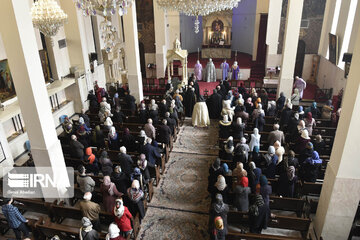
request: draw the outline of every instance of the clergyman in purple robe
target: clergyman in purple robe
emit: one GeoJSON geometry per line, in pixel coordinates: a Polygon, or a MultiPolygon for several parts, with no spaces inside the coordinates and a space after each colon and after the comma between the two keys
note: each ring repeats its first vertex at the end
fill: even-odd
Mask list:
{"type": "Polygon", "coordinates": [[[297,75],[295,78],[294,88],[297,88],[299,91],[300,97],[302,100],[303,96],[303,91],[304,91],[306,87],[306,83],[303,79],[298,77],[297,75]]]}
{"type": "Polygon", "coordinates": [[[232,67],[232,80],[238,80],[238,76],[240,71],[240,69],[238,65],[238,62],[236,61],[234,61],[234,63],[232,67]]]}
{"type": "Polygon", "coordinates": [[[196,65],[195,63],[194,71],[196,79],[197,80],[202,80],[202,66],[199,60],[198,59],[196,65]]]}
{"type": "Polygon", "coordinates": [[[224,80],[228,77],[228,73],[230,68],[228,63],[227,63],[225,58],[222,64],[221,63],[222,75],[222,80],[224,80]]]}

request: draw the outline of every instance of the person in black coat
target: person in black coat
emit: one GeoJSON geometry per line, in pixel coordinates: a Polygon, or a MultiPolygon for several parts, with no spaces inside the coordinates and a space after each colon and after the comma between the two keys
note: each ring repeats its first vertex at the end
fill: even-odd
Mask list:
{"type": "Polygon", "coordinates": [[[297,126],[298,126],[300,120],[299,119],[299,115],[296,111],[296,113],[294,113],[292,117],[289,119],[288,124],[287,131],[290,135],[290,136],[287,142],[292,142],[296,140],[295,136],[297,136],[298,130],[297,126]]]}
{"type": "Polygon", "coordinates": [[[321,135],[319,134],[315,136],[315,141],[313,142],[314,148],[314,150],[318,152],[320,156],[325,154],[325,150],[326,144],[324,140],[323,140],[321,135]]]}
{"type": "Polygon", "coordinates": [[[133,161],[131,157],[131,156],[126,154],[126,149],[123,145],[121,148],[120,146],[120,153],[118,155],[118,161],[120,164],[122,171],[129,176],[130,176],[133,170],[133,161]]]}
{"type": "Polygon", "coordinates": [[[130,91],[129,89],[126,93],[125,91],[125,101],[127,105],[132,113],[133,116],[135,113],[136,107],[136,103],[135,105],[136,100],[131,94],[130,96],[130,91]]]}
{"type": "Polygon", "coordinates": [[[112,117],[111,118],[114,123],[123,123],[124,119],[126,119],[126,117],[124,113],[122,111],[121,113],[121,108],[119,105],[115,110],[112,117]]]}
{"type": "Polygon", "coordinates": [[[151,138],[147,138],[146,140],[146,144],[141,147],[141,153],[145,154],[147,160],[148,160],[150,164],[155,165],[159,165],[159,164],[161,157],[160,153],[157,147],[153,146],[152,144],[152,140],[151,138]]]}
{"type": "Polygon", "coordinates": [[[131,183],[130,178],[127,174],[123,172],[120,166],[116,166],[114,169],[114,170],[111,175],[111,180],[115,185],[118,191],[125,194],[127,189],[129,188],[131,183]]]}
{"type": "Polygon", "coordinates": [[[267,227],[268,220],[271,214],[270,211],[269,206],[265,204],[262,196],[257,194],[255,195],[251,195],[250,197],[249,218],[250,232],[252,233],[256,233],[261,234],[262,229],[266,229],[267,227]]]}
{"type": "Polygon", "coordinates": [[[82,117],[84,121],[84,122],[89,129],[90,127],[90,120],[87,114],[86,115],[86,110],[84,109],[82,109],[82,113],[80,114],[79,115],[79,120],[81,116],[82,117]]]}
{"type": "Polygon", "coordinates": [[[217,180],[217,177],[220,175],[225,175],[224,169],[220,166],[221,163],[220,158],[217,158],[210,168],[209,167],[208,185],[208,192],[210,193],[217,180]]]}
{"type": "Polygon", "coordinates": [[[164,118],[165,117],[165,113],[168,111],[168,107],[165,99],[164,99],[159,103],[158,108],[159,106],[158,113],[159,111],[159,116],[160,118],[164,118]]]}
{"type": "Polygon", "coordinates": [[[210,119],[219,119],[222,109],[222,96],[218,93],[216,89],[215,90],[214,88],[213,93],[206,101],[207,106],[209,111],[209,115],[210,119]]]}
{"type": "Polygon", "coordinates": [[[130,132],[128,128],[125,128],[120,141],[121,145],[126,147],[125,148],[130,152],[135,152],[137,150],[136,147],[136,141],[134,136],[130,134],[130,132]]]}
{"type": "Polygon", "coordinates": [[[288,103],[282,111],[280,117],[281,115],[279,125],[280,125],[280,129],[286,132],[287,131],[287,127],[290,119],[291,119],[292,111],[292,104],[290,103],[288,103]]]}
{"type": "Polygon", "coordinates": [[[209,216],[209,229],[210,233],[214,229],[215,225],[214,219],[219,216],[221,217],[223,221],[223,226],[224,234],[225,236],[228,232],[227,215],[229,211],[229,207],[228,204],[224,203],[223,199],[221,194],[217,194],[214,202],[211,206],[209,216]]]}
{"type": "Polygon", "coordinates": [[[234,121],[232,126],[233,138],[239,140],[244,136],[245,124],[242,123],[242,119],[243,118],[239,117],[235,120],[237,121],[234,121]]]}
{"type": "Polygon", "coordinates": [[[222,97],[224,100],[227,95],[228,91],[226,91],[226,89],[224,85],[222,80],[221,80],[219,85],[217,87],[218,92],[222,97]]]}
{"type": "Polygon", "coordinates": [[[70,147],[71,152],[70,150],[71,157],[78,158],[82,160],[84,156],[84,145],[78,141],[77,142],[77,137],[74,135],[71,136],[70,147]]]}
{"type": "Polygon", "coordinates": [[[228,116],[226,115],[224,115],[222,120],[219,121],[219,138],[228,138],[230,136],[231,126],[231,121],[228,120],[228,116]]]}
{"type": "Polygon", "coordinates": [[[276,102],[276,108],[279,113],[284,107],[286,98],[285,97],[283,91],[282,93],[281,91],[280,96],[276,102]]]}
{"type": "Polygon", "coordinates": [[[231,90],[231,87],[228,81],[228,78],[225,78],[227,79],[223,81],[223,84],[227,93],[228,92],[231,90]]]}
{"type": "Polygon", "coordinates": [[[147,108],[146,110],[146,106],[145,103],[141,103],[140,105],[139,114],[140,123],[145,124],[147,123],[147,119],[149,118],[149,114],[147,108]]]}
{"type": "Polygon", "coordinates": [[[192,117],[192,114],[195,103],[196,105],[196,100],[195,89],[190,86],[189,87],[185,94],[184,101],[185,111],[185,115],[188,117],[192,117]]]}
{"type": "Polygon", "coordinates": [[[157,128],[157,138],[156,138],[158,142],[166,144],[169,144],[170,142],[171,131],[169,127],[168,125],[167,127],[167,120],[165,119],[163,119],[162,124],[160,124],[157,128]]]}
{"type": "Polygon", "coordinates": [[[170,119],[170,114],[171,113],[167,112],[165,114],[165,119],[167,120],[167,124],[169,127],[171,131],[171,134],[174,135],[176,128],[176,120],[171,118],[170,119]]]}

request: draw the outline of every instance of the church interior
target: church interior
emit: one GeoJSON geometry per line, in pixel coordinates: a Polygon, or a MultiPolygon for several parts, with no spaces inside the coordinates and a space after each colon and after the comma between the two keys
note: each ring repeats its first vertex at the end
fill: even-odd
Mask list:
{"type": "Polygon", "coordinates": [[[266,239],[274,240],[297,239],[325,240],[360,239],[360,170],[358,161],[360,154],[360,59],[360,0],[14,0],[1,0],[0,17],[0,239],[103,240],[213,239],[217,240],[266,239]]]}

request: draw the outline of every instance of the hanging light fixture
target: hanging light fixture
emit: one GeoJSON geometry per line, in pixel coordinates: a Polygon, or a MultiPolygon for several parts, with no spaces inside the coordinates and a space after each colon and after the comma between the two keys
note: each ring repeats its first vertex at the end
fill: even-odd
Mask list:
{"type": "Polygon", "coordinates": [[[208,15],[212,13],[226,10],[230,10],[237,7],[240,0],[157,0],[158,5],[163,9],[169,11],[177,11],[186,15],[191,16],[196,16],[195,23],[195,28],[194,26],[195,33],[199,33],[199,26],[200,22],[198,18],[200,16],[204,16],[208,15]]]}
{"type": "Polygon", "coordinates": [[[39,0],[33,3],[31,10],[32,20],[34,27],[38,28],[44,35],[48,37],[52,37],[56,35],[60,27],[64,25],[67,20],[67,16],[57,3],[55,0],[39,0]]]}
{"type": "Polygon", "coordinates": [[[105,19],[101,24],[101,28],[102,34],[101,36],[105,43],[105,49],[107,53],[112,52],[112,51],[118,40],[116,36],[116,28],[112,26],[111,22],[109,20],[109,16],[113,15],[117,13],[121,16],[127,13],[127,8],[131,6],[133,0],[74,0],[77,6],[82,12],[84,16],[93,16],[98,15],[104,17],[105,19]]]}

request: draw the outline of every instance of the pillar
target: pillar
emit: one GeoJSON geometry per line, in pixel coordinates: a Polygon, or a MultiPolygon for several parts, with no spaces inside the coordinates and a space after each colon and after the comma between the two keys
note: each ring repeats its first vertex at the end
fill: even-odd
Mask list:
{"type": "MultiPolygon", "coordinates": [[[[261,14],[264,13],[268,13],[269,7],[269,0],[258,0],[257,2],[256,9],[255,23],[254,28],[255,28],[254,33],[253,45],[252,60],[255,61],[256,61],[257,52],[258,42],[259,31],[261,14]]],[[[270,26],[269,24],[268,26],[270,26]]],[[[270,0],[271,1],[273,0],[270,0]]]]}
{"type": "Polygon", "coordinates": [[[286,98],[290,98],[292,91],[293,82],[294,76],[293,77],[294,71],[298,44],[300,27],[303,5],[304,0],[289,0],[288,3],[286,21],[284,36],[283,49],[281,65],[281,70],[280,74],[278,87],[277,92],[277,97],[279,97],[280,92],[284,92],[286,98]]]}
{"type": "Polygon", "coordinates": [[[277,55],[278,45],[278,41],[280,28],[281,18],[282,4],[282,0],[270,0],[269,3],[268,21],[267,23],[269,27],[267,28],[266,41],[267,46],[268,44],[267,59],[266,63],[270,63],[270,65],[272,61],[270,60],[272,57],[277,55]]]}
{"type": "Polygon", "coordinates": [[[157,78],[161,78],[165,77],[166,61],[167,45],[167,41],[166,43],[168,33],[167,32],[167,19],[163,10],[159,8],[158,3],[157,5],[157,0],[153,0],[154,18],[155,41],[156,53],[156,76],[157,78]]]}
{"type": "Polygon", "coordinates": [[[343,98],[341,116],[338,125],[330,160],[327,166],[323,185],[314,223],[314,229],[318,238],[322,237],[327,240],[338,239],[347,239],[356,213],[360,198],[360,169],[358,166],[358,159],[360,152],[359,144],[360,140],[360,136],[358,131],[360,122],[360,113],[358,110],[360,107],[360,80],[358,77],[360,73],[360,68],[356,67],[360,65],[360,31],[358,31],[355,47],[353,54],[351,66],[343,98]]]}
{"type": "MultiPolygon", "coordinates": [[[[61,179],[64,184],[69,183],[60,141],[58,140],[47,92],[34,31],[30,14],[30,7],[28,1],[7,0],[3,0],[0,10],[0,30],[8,59],[22,115],[25,123],[28,136],[31,143],[31,148],[34,161],[36,167],[51,167],[55,175],[61,176],[61,179]]],[[[44,192],[45,198],[48,192],[44,192]]]]}
{"type": "Polygon", "coordinates": [[[136,99],[139,104],[143,98],[143,94],[142,77],[140,65],[139,45],[138,40],[138,32],[136,14],[136,5],[134,1],[129,8],[127,13],[123,17],[124,24],[125,46],[125,50],[127,61],[128,78],[129,88],[132,94],[136,99]]]}
{"type": "Polygon", "coordinates": [[[167,49],[172,49],[173,47],[173,43],[176,39],[177,37],[181,42],[180,33],[180,16],[178,11],[167,11],[166,14],[167,22],[168,26],[167,43],[167,49]]]}
{"type": "Polygon", "coordinates": [[[336,0],[327,0],[324,12],[324,15],[322,27],[320,39],[319,43],[318,54],[324,57],[326,57],[327,51],[328,51],[329,41],[329,32],[331,32],[331,30],[334,14],[336,2],[336,0]]]}

